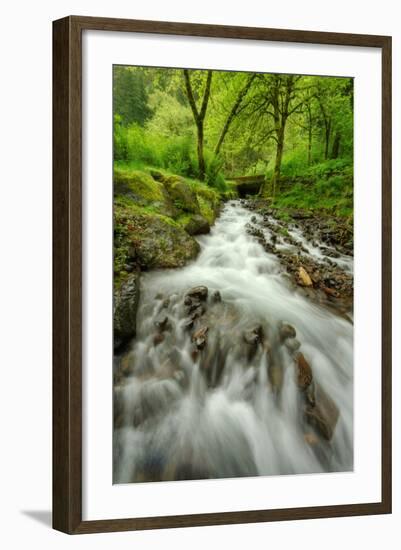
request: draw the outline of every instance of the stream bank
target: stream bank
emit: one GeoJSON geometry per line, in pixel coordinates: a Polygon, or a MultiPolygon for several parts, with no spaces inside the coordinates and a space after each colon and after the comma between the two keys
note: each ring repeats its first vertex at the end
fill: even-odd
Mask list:
{"type": "Polygon", "coordinates": [[[246,228],[248,233],[258,240],[267,253],[274,254],[286,271],[294,286],[303,291],[305,296],[342,314],[352,317],[353,305],[353,229],[349,222],[341,218],[323,216],[310,211],[300,210],[283,210],[266,205],[266,200],[241,200],[241,205],[258,215],[252,216],[246,228]]]}

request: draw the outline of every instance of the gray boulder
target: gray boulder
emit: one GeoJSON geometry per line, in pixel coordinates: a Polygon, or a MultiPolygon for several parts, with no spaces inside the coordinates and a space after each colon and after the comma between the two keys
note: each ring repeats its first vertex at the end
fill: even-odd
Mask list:
{"type": "Polygon", "coordinates": [[[114,349],[116,350],[120,348],[136,335],[136,319],[140,293],[139,289],[140,273],[137,271],[131,274],[114,292],[113,316],[114,322],[114,349]]]}

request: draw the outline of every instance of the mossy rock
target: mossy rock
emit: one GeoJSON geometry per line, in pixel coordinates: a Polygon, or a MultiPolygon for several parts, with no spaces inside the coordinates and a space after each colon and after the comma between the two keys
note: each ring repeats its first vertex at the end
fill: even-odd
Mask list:
{"type": "Polygon", "coordinates": [[[148,174],[144,172],[135,170],[125,171],[116,169],[114,172],[114,193],[115,197],[124,198],[129,201],[138,206],[150,206],[155,211],[167,216],[178,216],[178,211],[163,184],[159,181],[157,181],[148,174]]]}
{"type": "Polygon", "coordinates": [[[177,221],[185,230],[189,235],[197,235],[206,234],[210,232],[210,226],[208,220],[200,214],[184,214],[178,218],[177,221]]]}
{"type": "Polygon", "coordinates": [[[130,207],[115,205],[115,227],[125,227],[125,242],[129,243],[127,254],[128,258],[144,269],[172,268],[181,267],[196,257],[200,249],[199,245],[178,223],[174,222],[171,218],[154,213],[150,213],[139,207],[130,207]]]}
{"type": "Polygon", "coordinates": [[[191,186],[193,190],[196,194],[201,216],[206,219],[209,225],[213,225],[214,222],[219,212],[220,207],[221,199],[219,192],[212,188],[211,188],[204,184],[196,181],[192,181],[191,186]]]}
{"type": "Polygon", "coordinates": [[[173,175],[174,176],[167,176],[163,179],[163,183],[174,205],[177,209],[195,214],[200,214],[200,207],[198,201],[197,195],[186,180],[182,177],[173,175]]]}

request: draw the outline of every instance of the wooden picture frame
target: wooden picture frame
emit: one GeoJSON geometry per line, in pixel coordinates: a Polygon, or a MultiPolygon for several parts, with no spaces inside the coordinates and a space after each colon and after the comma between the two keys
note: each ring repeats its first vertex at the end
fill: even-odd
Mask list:
{"type": "Polygon", "coordinates": [[[53,469],[53,528],[70,534],[261,522],[391,513],[391,37],[381,36],[209,25],[71,16],[53,22],[53,469]],[[310,507],[212,513],[190,515],[82,521],[82,248],[82,189],[81,185],[82,163],[81,151],[82,105],[81,73],[82,69],[82,46],[81,37],[84,30],[117,31],[216,38],[234,38],[244,40],[260,40],[323,45],[341,45],[380,49],[382,57],[382,363],[381,367],[382,391],[382,496],[379,502],[310,507]]]}

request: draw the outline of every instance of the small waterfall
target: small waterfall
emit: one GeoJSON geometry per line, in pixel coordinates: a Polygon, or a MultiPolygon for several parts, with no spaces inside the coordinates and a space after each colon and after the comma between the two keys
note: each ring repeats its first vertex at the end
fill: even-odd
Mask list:
{"type": "MultiPolygon", "coordinates": [[[[196,261],[181,269],[152,272],[142,276],[137,336],[124,356],[114,358],[116,371],[124,368],[126,375],[114,383],[114,483],[348,471],[353,469],[353,326],[348,320],[308,300],[291,285],[275,255],[267,253],[246,231],[245,226],[254,215],[235,200],[227,203],[209,235],[200,237],[201,252],[196,261]],[[198,286],[207,287],[207,297],[188,296],[188,291],[198,286]],[[310,367],[314,382],[299,380],[303,372],[307,378],[310,367]]],[[[310,244],[299,229],[289,228],[292,237],[301,242],[310,255],[322,255],[320,248],[310,244]]],[[[346,271],[352,272],[352,259],[341,254],[337,261],[346,271]]]]}

